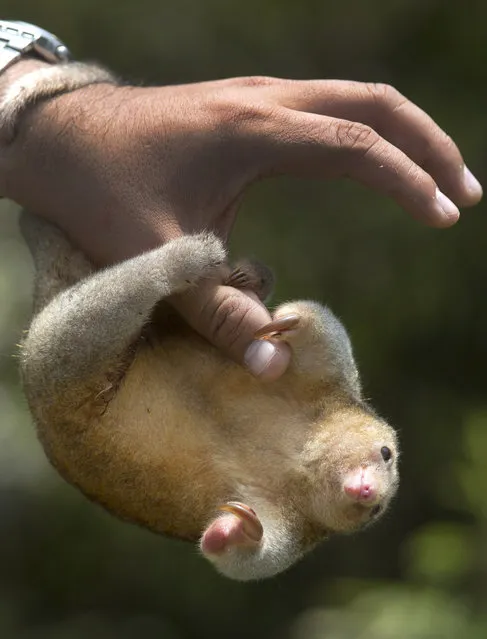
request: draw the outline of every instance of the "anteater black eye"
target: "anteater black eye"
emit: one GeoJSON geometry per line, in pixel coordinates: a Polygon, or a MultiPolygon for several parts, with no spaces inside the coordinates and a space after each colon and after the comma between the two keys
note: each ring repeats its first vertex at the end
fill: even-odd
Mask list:
{"type": "Polygon", "coordinates": [[[391,451],[387,446],[383,446],[381,449],[381,454],[384,461],[386,462],[390,460],[392,456],[392,452],[391,451]]]}
{"type": "Polygon", "coordinates": [[[377,515],[381,512],[381,506],[379,505],[377,505],[373,507],[370,512],[370,516],[371,518],[376,516],[377,515]]]}

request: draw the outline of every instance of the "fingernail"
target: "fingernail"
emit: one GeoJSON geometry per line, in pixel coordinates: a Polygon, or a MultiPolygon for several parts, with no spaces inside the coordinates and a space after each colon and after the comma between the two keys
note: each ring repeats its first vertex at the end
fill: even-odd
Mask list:
{"type": "Polygon", "coordinates": [[[460,214],[458,209],[454,203],[444,194],[437,188],[436,191],[436,200],[440,207],[443,214],[451,221],[455,221],[459,218],[460,214]]]}
{"type": "Polygon", "coordinates": [[[267,368],[277,352],[276,347],[269,340],[254,340],[247,349],[244,358],[245,363],[248,368],[255,376],[259,376],[267,368]]]}
{"type": "Polygon", "coordinates": [[[464,166],[464,183],[467,190],[470,194],[477,197],[481,197],[483,193],[482,187],[480,183],[466,166],[464,166]]]}

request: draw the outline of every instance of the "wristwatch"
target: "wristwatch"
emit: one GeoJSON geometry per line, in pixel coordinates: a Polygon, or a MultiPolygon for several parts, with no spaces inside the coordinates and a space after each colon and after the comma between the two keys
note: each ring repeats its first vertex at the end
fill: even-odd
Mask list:
{"type": "Polygon", "coordinates": [[[51,63],[65,62],[71,59],[71,55],[67,47],[54,35],[36,26],[20,21],[8,21],[0,20],[0,73],[20,58],[24,56],[33,56],[51,63]]]}

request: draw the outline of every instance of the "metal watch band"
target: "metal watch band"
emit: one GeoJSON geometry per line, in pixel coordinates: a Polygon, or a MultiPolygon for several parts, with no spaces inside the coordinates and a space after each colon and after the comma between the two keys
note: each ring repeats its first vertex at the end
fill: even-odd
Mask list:
{"type": "Polygon", "coordinates": [[[61,62],[69,60],[71,56],[67,47],[52,34],[40,28],[30,24],[18,21],[8,21],[0,20],[0,72],[4,70],[19,58],[24,55],[32,55],[51,63],[61,62]]]}

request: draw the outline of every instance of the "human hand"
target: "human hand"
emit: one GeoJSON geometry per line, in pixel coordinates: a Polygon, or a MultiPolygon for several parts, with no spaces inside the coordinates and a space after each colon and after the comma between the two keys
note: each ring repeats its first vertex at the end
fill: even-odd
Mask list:
{"type": "MultiPolygon", "coordinates": [[[[328,179],[348,176],[394,199],[415,218],[431,226],[447,227],[458,221],[458,206],[469,206],[481,200],[482,188],[467,169],[455,144],[427,115],[391,87],[343,81],[297,81],[262,78],[239,78],[230,80],[157,88],[117,87],[96,84],[50,100],[29,111],[22,120],[18,136],[4,153],[0,163],[0,187],[3,193],[31,211],[57,223],[98,265],[111,263],[152,248],[182,234],[210,229],[227,239],[246,188],[258,179],[281,173],[328,179]]],[[[271,320],[268,312],[256,298],[231,288],[207,283],[173,303],[194,328],[232,358],[247,365],[264,379],[274,379],[283,373],[290,359],[285,343],[251,342],[255,331],[271,320]]]]}

